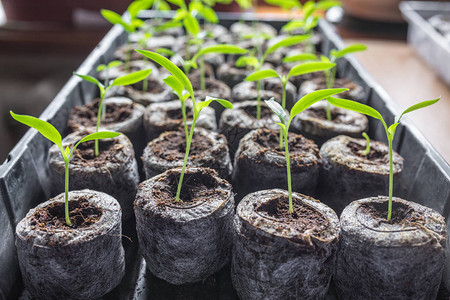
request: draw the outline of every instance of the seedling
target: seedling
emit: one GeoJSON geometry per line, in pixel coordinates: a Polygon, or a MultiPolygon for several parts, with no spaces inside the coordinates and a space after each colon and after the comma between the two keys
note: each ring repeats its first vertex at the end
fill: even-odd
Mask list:
{"type": "Polygon", "coordinates": [[[186,141],[187,143],[188,135],[189,137],[188,130],[186,112],[186,101],[190,96],[190,95],[184,88],[183,90],[183,86],[177,78],[178,77],[172,76],[174,75],[170,75],[164,79],[163,80],[168,86],[172,88],[173,92],[177,95],[180,101],[183,120],[185,133],[186,141]]]}
{"type": "Polygon", "coordinates": [[[70,149],[69,147],[63,148],[62,142],[62,138],[60,134],[54,126],[47,122],[31,116],[23,115],[16,114],[10,111],[11,116],[16,120],[24,124],[37,130],[46,138],[52,142],[57,145],[61,152],[64,161],[65,167],[65,220],[67,225],[70,226],[72,225],[69,217],[68,195],[69,187],[69,166],[70,160],[76,148],[83,142],[94,140],[117,137],[120,133],[106,131],[93,133],[88,135],[84,137],[79,141],[70,149]]]}
{"type": "Polygon", "coordinates": [[[387,221],[391,220],[392,210],[393,181],[393,141],[395,133],[397,127],[400,123],[400,121],[404,114],[429,106],[435,103],[440,100],[440,97],[436,99],[424,101],[411,106],[405,110],[399,115],[395,116],[393,124],[388,127],[385,121],[380,113],[376,110],[366,105],[354,101],[330,97],[327,99],[332,105],[357,112],[368,115],[381,121],[385,130],[388,141],[389,149],[389,167],[390,171],[389,176],[389,191],[388,212],[387,221]]]}
{"type": "MultiPolygon", "coordinates": [[[[257,71],[249,75],[244,79],[247,81],[257,81],[269,78],[279,78],[282,84],[282,109],[286,109],[286,86],[289,81],[289,78],[293,76],[297,76],[318,71],[328,70],[336,65],[334,63],[318,62],[307,62],[309,63],[300,64],[295,66],[290,69],[288,75],[282,75],[278,74],[275,70],[271,69],[257,71]]],[[[280,148],[282,148],[282,131],[280,131],[280,148]]]]}
{"type": "MultiPolygon", "coordinates": [[[[105,85],[95,78],[91,76],[78,74],[74,72],[73,74],[78,76],[82,79],[97,85],[99,89],[100,93],[100,99],[97,116],[96,132],[98,132],[100,124],[102,117],[103,105],[103,101],[106,94],[109,89],[114,86],[124,86],[133,84],[142,80],[148,77],[153,70],[149,69],[147,70],[143,70],[135,72],[125,75],[119,77],[115,79],[109,85],[109,82],[106,82],[105,85]]],[[[95,144],[95,156],[99,156],[98,142],[96,139],[95,144]]]]}
{"type": "MultiPolygon", "coordinates": [[[[360,44],[353,44],[340,50],[336,50],[334,49],[330,51],[330,57],[321,56],[321,60],[325,62],[330,62],[335,63],[338,59],[343,57],[349,54],[366,50],[367,46],[360,44]]],[[[336,74],[336,66],[330,70],[326,71],[325,70],[326,86],[328,88],[333,88],[336,74]]],[[[327,120],[331,121],[332,117],[331,116],[331,109],[328,103],[326,112],[327,120]]]]}
{"type": "Polygon", "coordinates": [[[366,146],[365,150],[361,150],[360,153],[363,156],[367,156],[370,152],[370,139],[368,135],[364,132],[363,131],[362,135],[366,140],[366,146]]]}
{"type": "MultiPolygon", "coordinates": [[[[254,69],[257,73],[261,69],[268,55],[283,47],[289,47],[297,44],[311,37],[308,35],[297,35],[295,36],[291,36],[284,39],[275,44],[267,49],[264,53],[259,59],[255,59],[255,57],[249,56],[244,56],[238,59],[235,66],[242,67],[250,64],[254,66],[254,69]]],[[[260,97],[261,81],[256,79],[257,93],[257,111],[256,118],[260,120],[261,112],[261,95],[260,97]]],[[[275,71],[271,70],[276,73],[275,77],[279,76],[275,71]]],[[[267,70],[261,71],[263,72],[267,70]]]]}
{"type": "MultiPolygon", "coordinates": [[[[173,84],[175,92],[180,95],[183,90],[186,89],[192,100],[193,106],[193,119],[186,145],[186,149],[179,181],[175,200],[177,203],[180,199],[180,196],[183,179],[186,167],[193,135],[196,122],[203,108],[207,107],[212,101],[216,101],[226,108],[233,108],[232,104],[227,100],[211,98],[209,97],[204,101],[197,103],[196,104],[193,87],[187,76],[174,64],[169,60],[163,56],[154,52],[142,50],[135,50],[138,52],[159,64],[164,68],[171,73],[173,77],[169,81],[171,87],[173,84]]],[[[166,77],[165,83],[168,82],[166,77]]]]}
{"type": "Polygon", "coordinates": [[[288,143],[288,133],[290,125],[294,117],[307,108],[318,101],[332,95],[340,93],[349,89],[325,89],[312,92],[304,96],[298,100],[291,110],[288,118],[286,123],[287,117],[285,111],[278,102],[272,99],[265,101],[268,106],[280,119],[280,123],[276,123],[280,126],[283,133],[285,149],[285,153],[287,169],[288,192],[289,194],[289,213],[293,213],[292,194],[290,165],[288,143]]]}

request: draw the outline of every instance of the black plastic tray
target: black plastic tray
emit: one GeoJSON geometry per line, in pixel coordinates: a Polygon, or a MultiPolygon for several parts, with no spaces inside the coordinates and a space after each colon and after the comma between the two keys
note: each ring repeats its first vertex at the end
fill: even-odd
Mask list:
{"type": "MultiPolygon", "coordinates": [[[[50,197],[47,164],[47,155],[50,143],[34,130],[29,130],[9,154],[7,159],[0,167],[0,298],[17,299],[28,299],[22,284],[14,244],[14,228],[31,208],[50,197]]],[[[426,205],[435,209],[448,219],[450,211],[450,167],[406,117],[402,125],[398,128],[394,147],[405,159],[405,169],[398,180],[399,188],[393,192],[397,196],[426,205]]],[[[146,271],[145,263],[139,255],[132,222],[124,225],[124,233],[134,241],[124,239],[127,267],[126,275],[120,286],[103,298],[108,299],[238,299],[231,284],[228,267],[201,283],[176,287],[156,278],[146,271]]],[[[93,99],[97,92],[95,85],[81,81],[78,77],[72,77],[42,114],[40,118],[51,123],[63,133],[66,129],[66,122],[73,106],[83,104],[93,99]]],[[[366,91],[366,98],[362,101],[380,111],[385,119],[392,120],[397,111],[396,105],[360,64],[352,56],[338,61],[338,72],[341,77],[348,77],[363,86],[366,91]]],[[[114,48],[126,42],[125,34],[120,27],[114,26],[78,69],[77,73],[95,75],[95,66],[112,60],[114,48]]],[[[328,53],[331,49],[344,47],[344,43],[335,31],[334,27],[325,21],[321,21],[317,30],[324,36],[320,46],[322,53],[328,53]]],[[[380,122],[370,119],[370,130],[369,134],[372,138],[386,142],[386,137],[380,122]]],[[[446,262],[440,297],[445,297],[450,286],[450,256],[446,262]]],[[[223,13],[219,15],[222,24],[228,26],[240,19],[238,14],[223,13]]],[[[286,21],[274,16],[266,16],[261,20],[269,22],[279,29],[286,21]]],[[[152,18],[152,12],[143,12],[142,18],[152,18]]],[[[326,299],[335,299],[332,287],[326,299]]],[[[253,15],[244,15],[244,19],[249,20],[253,19],[253,15]]]]}

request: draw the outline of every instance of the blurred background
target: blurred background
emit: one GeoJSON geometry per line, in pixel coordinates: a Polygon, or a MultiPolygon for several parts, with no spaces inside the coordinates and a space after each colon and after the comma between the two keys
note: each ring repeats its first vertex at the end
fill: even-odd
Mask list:
{"type": "MultiPolygon", "coordinates": [[[[9,111],[39,116],[76,69],[110,28],[110,24],[102,18],[99,12],[100,8],[106,8],[120,13],[124,12],[131,0],[0,0],[0,137],[3,142],[0,145],[0,161],[4,161],[9,152],[27,129],[9,117],[9,111]]],[[[414,113],[413,122],[445,159],[450,163],[450,117],[450,89],[434,70],[423,61],[406,41],[408,25],[398,9],[399,0],[342,0],[343,6],[328,12],[327,19],[333,22],[338,32],[347,44],[358,42],[364,43],[369,47],[368,51],[355,54],[358,60],[397,103],[398,108],[402,109],[416,102],[442,96],[442,100],[436,105],[414,113]]],[[[260,14],[281,14],[286,13],[261,1],[251,9],[260,14]]],[[[233,3],[228,6],[218,6],[215,10],[239,11],[239,6],[233,3]]]]}

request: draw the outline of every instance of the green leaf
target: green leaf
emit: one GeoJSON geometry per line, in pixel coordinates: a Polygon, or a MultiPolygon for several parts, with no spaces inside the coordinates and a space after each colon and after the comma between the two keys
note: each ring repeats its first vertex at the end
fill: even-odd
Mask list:
{"type": "Polygon", "coordinates": [[[289,32],[300,28],[304,28],[306,22],[297,20],[293,20],[287,23],[287,24],[283,26],[281,30],[284,32],[289,32]]]}
{"type": "Polygon", "coordinates": [[[126,32],[132,32],[133,30],[122,18],[120,15],[112,11],[105,9],[101,9],[101,11],[100,11],[103,17],[111,23],[115,25],[116,24],[121,25],[126,32]]]}
{"type": "Polygon", "coordinates": [[[335,106],[350,110],[363,114],[367,115],[380,120],[384,121],[380,113],[374,109],[369,106],[350,100],[331,97],[330,97],[326,99],[330,103],[335,106]]]}
{"type": "Polygon", "coordinates": [[[215,101],[219,103],[224,107],[230,109],[234,108],[233,107],[232,103],[227,100],[215,98],[210,98],[212,97],[207,96],[204,101],[196,103],[196,110],[199,114],[200,113],[202,109],[208,106],[209,106],[212,101],[215,101]]]}
{"type": "Polygon", "coordinates": [[[96,71],[99,72],[100,72],[106,69],[107,66],[103,64],[101,64],[97,66],[96,71]]]}
{"type": "Polygon", "coordinates": [[[319,17],[317,16],[309,16],[306,20],[305,22],[304,29],[307,32],[314,28],[318,25],[319,17]]]}
{"type": "MultiPolygon", "coordinates": [[[[170,21],[154,28],[154,30],[156,33],[165,31],[166,30],[172,28],[180,27],[182,26],[181,22],[174,21],[170,21]]],[[[169,9],[167,10],[170,10],[170,6],[169,9]]]]}
{"type": "Polygon", "coordinates": [[[171,3],[177,6],[182,8],[186,8],[186,5],[184,0],[166,0],[166,1],[171,3]]]}
{"type": "Polygon", "coordinates": [[[358,44],[357,42],[357,44],[353,44],[338,51],[339,50],[331,50],[330,55],[330,56],[335,58],[335,60],[344,56],[348,54],[356,52],[363,51],[367,49],[367,46],[362,44],[358,44]]]}
{"type": "Polygon", "coordinates": [[[121,133],[109,131],[100,131],[88,135],[82,138],[78,143],[80,143],[88,141],[100,139],[113,138],[119,136],[121,133]]]}
{"type": "Polygon", "coordinates": [[[183,84],[185,89],[190,93],[191,97],[194,97],[194,93],[193,88],[191,83],[187,77],[176,65],[166,58],[159,54],[150,51],[142,50],[136,50],[136,51],[159,64],[173,75],[183,84]]]}
{"type": "Polygon", "coordinates": [[[393,140],[397,126],[401,123],[395,123],[388,127],[388,133],[390,140],[393,140]]]}
{"type": "Polygon", "coordinates": [[[314,72],[327,70],[334,67],[336,64],[332,63],[322,62],[308,62],[298,65],[297,65],[290,69],[289,74],[288,72],[288,77],[301,75],[314,72]]]}
{"type": "Polygon", "coordinates": [[[62,138],[60,134],[53,125],[47,122],[31,116],[23,115],[16,114],[10,111],[11,116],[17,121],[22,123],[37,130],[46,138],[58,146],[62,153],[64,152],[62,145],[62,138]]]}
{"type": "Polygon", "coordinates": [[[117,67],[123,64],[123,62],[118,60],[114,60],[114,61],[109,62],[107,66],[109,70],[110,69],[116,67],[117,67]]]}
{"type": "Polygon", "coordinates": [[[171,10],[170,5],[165,2],[161,1],[159,1],[158,6],[158,8],[157,9],[161,11],[167,11],[171,10]]]}
{"type": "Polygon", "coordinates": [[[91,76],[87,75],[83,75],[73,72],[73,75],[75,75],[81,78],[86,81],[90,82],[97,85],[100,91],[100,94],[103,95],[105,91],[105,88],[103,84],[95,78],[91,76]]]}
{"type": "Polygon", "coordinates": [[[242,9],[240,10],[245,10],[249,9],[252,5],[252,4],[251,0],[236,0],[236,1],[240,7],[242,9]]]}
{"type": "Polygon", "coordinates": [[[257,58],[253,56],[242,56],[237,59],[236,64],[237,67],[241,67],[250,66],[256,68],[257,65],[258,67],[259,62],[257,58]]]}
{"type": "Polygon", "coordinates": [[[301,53],[303,54],[299,54],[285,57],[283,60],[283,63],[296,62],[301,61],[314,60],[318,60],[318,58],[315,54],[309,53],[301,53]]]}
{"type": "Polygon", "coordinates": [[[282,47],[289,47],[297,44],[311,37],[311,35],[297,35],[293,36],[290,36],[273,45],[267,49],[264,55],[265,56],[266,56],[274,52],[278,49],[282,47]]]}
{"type": "Polygon", "coordinates": [[[323,0],[316,3],[316,9],[319,10],[327,10],[333,7],[338,6],[342,6],[342,4],[340,1],[330,0],[323,0]]]}
{"type": "Polygon", "coordinates": [[[211,7],[205,6],[201,9],[200,13],[208,22],[213,23],[218,23],[218,19],[217,15],[214,10],[211,7]]]}
{"type": "Polygon", "coordinates": [[[196,61],[199,57],[210,53],[231,54],[243,54],[248,52],[248,50],[240,47],[228,44],[220,44],[216,45],[208,46],[200,50],[191,60],[196,61]]]}
{"type": "Polygon", "coordinates": [[[127,9],[128,13],[130,14],[130,18],[133,19],[137,17],[140,11],[147,9],[149,9],[152,4],[152,2],[147,0],[141,0],[139,1],[135,1],[130,4],[127,9]]]}
{"type": "Polygon", "coordinates": [[[195,15],[196,13],[201,11],[201,10],[204,6],[201,2],[193,1],[189,3],[189,13],[190,11],[191,15],[195,15]]]}
{"type": "Polygon", "coordinates": [[[316,9],[316,5],[314,1],[307,1],[304,5],[302,9],[302,14],[303,12],[304,19],[306,19],[313,14],[313,13],[316,9]]]}
{"type": "Polygon", "coordinates": [[[436,99],[423,101],[414,105],[411,106],[404,111],[403,112],[400,116],[396,116],[395,119],[395,123],[400,122],[400,121],[404,114],[420,109],[431,105],[434,104],[439,101],[441,97],[440,97],[436,99]]]}
{"type": "Polygon", "coordinates": [[[328,89],[318,90],[310,93],[304,96],[296,102],[294,106],[292,107],[290,116],[288,124],[290,124],[291,120],[298,114],[316,102],[331,96],[332,95],[340,93],[349,90],[345,88],[337,88],[335,89],[328,89]]]}
{"type": "Polygon", "coordinates": [[[176,53],[170,49],[166,48],[157,48],[156,51],[156,53],[168,56],[169,57],[171,57],[175,55],[176,53]]]}
{"type": "Polygon", "coordinates": [[[115,79],[111,84],[111,86],[123,86],[130,85],[143,80],[148,77],[151,73],[153,69],[146,69],[148,70],[143,70],[134,72],[126,75],[121,76],[115,79]]]}
{"type": "Polygon", "coordinates": [[[271,69],[265,69],[267,70],[262,70],[254,72],[246,77],[245,80],[246,81],[256,81],[261,80],[267,78],[279,77],[278,73],[275,71],[271,69]]]}
{"type": "Polygon", "coordinates": [[[265,100],[265,102],[270,109],[279,117],[281,123],[284,124],[286,123],[286,113],[285,111],[279,103],[275,101],[273,97],[271,99],[267,100],[265,100]]]}
{"type": "Polygon", "coordinates": [[[186,14],[184,20],[183,18],[183,23],[186,30],[189,33],[193,36],[196,37],[197,35],[200,31],[200,27],[198,22],[196,18],[189,14],[186,14]]]}
{"type": "Polygon", "coordinates": [[[163,80],[168,86],[172,88],[173,91],[180,97],[184,94],[182,93],[184,88],[183,84],[174,76],[172,75],[170,75],[164,79],[163,80]]]}
{"type": "Polygon", "coordinates": [[[69,147],[67,146],[64,151],[63,156],[65,158],[69,158],[70,152],[71,152],[69,147]]]}
{"type": "Polygon", "coordinates": [[[331,61],[329,58],[323,55],[321,55],[320,59],[322,62],[326,62],[330,63],[331,61]]]}
{"type": "Polygon", "coordinates": [[[280,7],[286,10],[289,10],[293,8],[300,7],[301,5],[298,0],[265,0],[265,2],[271,5],[280,7]]]}

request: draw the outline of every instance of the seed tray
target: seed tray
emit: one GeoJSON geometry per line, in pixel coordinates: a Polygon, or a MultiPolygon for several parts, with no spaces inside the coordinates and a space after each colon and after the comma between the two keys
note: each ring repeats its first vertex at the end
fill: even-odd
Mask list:
{"type": "Polygon", "coordinates": [[[402,14],[409,24],[408,31],[407,40],[419,55],[423,59],[433,68],[446,83],[450,87],[450,40],[447,39],[431,25],[428,19],[433,16],[440,14],[445,15],[450,17],[450,2],[406,1],[400,3],[400,9],[402,14]]]}
{"type": "MultiPolygon", "coordinates": [[[[29,130],[13,149],[0,168],[0,299],[30,299],[21,280],[14,243],[14,228],[30,209],[50,197],[47,166],[48,150],[52,144],[34,130],[29,130]]],[[[394,195],[429,206],[437,210],[448,220],[450,209],[450,167],[405,116],[403,124],[398,127],[394,147],[405,159],[405,169],[397,180],[397,185],[394,195]]],[[[112,299],[238,299],[230,281],[229,266],[202,282],[183,286],[174,286],[153,276],[146,269],[145,263],[138,252],[137,240],[134,228],[134,221],[130,221],[123,225],[123,234],[128,237],[123,239],[126,255],[126,275],[119,286],[103,298],[112,299]]],[[[61,132],[66,132],[66,123],[73,106],[87,103],[97,96],[97,88],[73,75],[41,115],[40,118],[51,123],[61,132]]],[[[391,121],[398,110],[396,105],[353,56],[338,61],[338,74],[342,77],[348,77],[364,87],[366,96],[363,102],[379,110],[386,119],[391,121]]],[[[77,73],[95,75],[95,66],[112,61],[114,49],[126,42],[126,36],[120,27],[114,26],[80,66],[77,73]]],[[[332,25],[325,21],[320,21],[318,31],[322,36],[320,51],[326,54],[333,48],[343,48],[344,44],[332,25]]],[[[444,298],[449,295],[450,279],[450,254],[447,259],[439,298],[444,298]]],[[[378,121],[371,119],[369,136],[375,139],[387,142],[382,126],[378,121]]],[[[229,26],[240,19],[240,14],[222,13],[218,15],[223,26],[229,26]]],[[[278,29],[287,22],[277,16],[265,16],[261,21],[269,22],[278,29]]],[[[153,18],[153,12],[149,11],[141,13],[144,19],[153,18]]],[[[250,14],[243,14],[243,20],[253,21],[255,16],[250,14]]],[[[332,286],[326,299],[336,299],[332,286]]]]}

